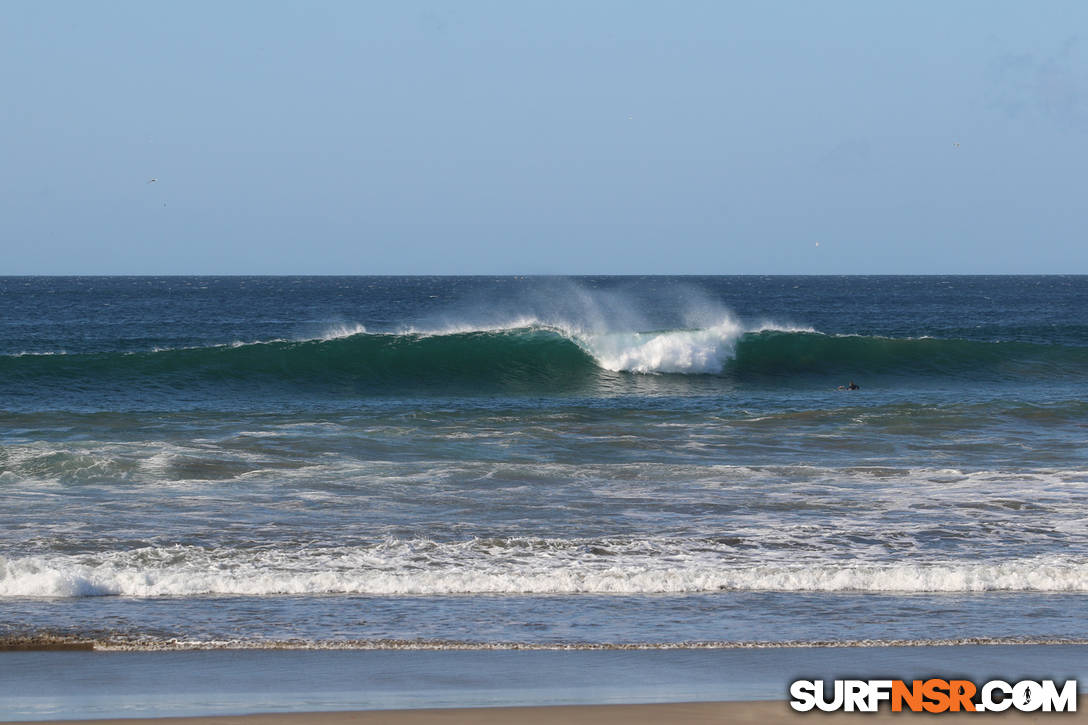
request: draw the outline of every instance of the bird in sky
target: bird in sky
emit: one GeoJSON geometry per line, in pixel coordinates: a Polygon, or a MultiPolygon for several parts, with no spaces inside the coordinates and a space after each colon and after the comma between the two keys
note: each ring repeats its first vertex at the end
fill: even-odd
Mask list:
{"type": "Polygon", "coordinates": [[[157,178],[152,178],[147,182],[148,184],[152,183],[157,182],[157,178]]]}

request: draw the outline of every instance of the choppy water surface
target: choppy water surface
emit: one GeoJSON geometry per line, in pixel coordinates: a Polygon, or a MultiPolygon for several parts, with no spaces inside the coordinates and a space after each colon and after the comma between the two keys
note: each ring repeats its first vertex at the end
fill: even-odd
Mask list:
{"type": "Polygon", "coordinates": [[[1080,641],[1088,584],[1088,277],[653,277],[634,278],[0,278],[0,637],[55,635],[119,646],[672,646],[917,641],[1080,641]]]}

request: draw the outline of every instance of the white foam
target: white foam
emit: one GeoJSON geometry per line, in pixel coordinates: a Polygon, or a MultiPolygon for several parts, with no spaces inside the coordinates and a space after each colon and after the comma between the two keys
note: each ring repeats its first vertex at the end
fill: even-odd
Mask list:
{"type": "Polygon", "coordinates": [[[435,337],[475,333],[481,333],[512,332],[522,330],[549,330],[561,334],[570,327],[559,327],[545,322],[538,317],[524,316],[513,317],[498,323],[484,323],[451,321],[443,324],[430,326],[406,326],[401,328],[397,334],[413,335],[424,337],[435,337]]]}
{"type": "Polygon", "coordinates": [[[259,596],[334,594],[412,595],[489,594],[634,594],[739,591],[814,592],[1088,592],[1088,561],[1073,557],[1048,556],[985,562],[927,561],[897,562],[831,561],[761,564],[739,560],[730,546],[705,541],[655,540],[576,542],[555,540],[513,539],[443,543],[425,540],[389,541],[373,546],[261,550],[207,549],[199,547],[153,547],[86,555],[46,555],[0,560],[0,597],[78,597],[117,595],[143,597],[183,597],[207,595],[240,595],[259,596]]]}
{"type": "Polygon", "coordinates": [[[299,650],[476,651],[642,651],[732,649],[782,649],[819,648],[823,649],[897,647],[1042,645],[1087,645],[1088,641],[1082,638],[1044,637],[978,637],[903,639],[786,640],[782,641],[752,640],[687,640],[675,642],[597,642],[575,641],[551,642],[516,641],[476,641],[429,639],[355,639],[321,640],[294,639],[286,640],[252,639],[156,639],[148,637],[122,637],[94,640],[48,637],[50,643],[90,644],[95,650],[106,651],[270,650],[299,650]]]}
{"type": "MultiPolygon", "coordinates": [[[[497,323],[448,322],[437,326],[406,326],[394,332],[369,331],[365,325],[358,323],[333,325],[317,336],[294,339],[235,340],[229,343],[173,347],[151,347],[150,352],[161,353],[185,350],[236,348],[291,342],[331,341],[361,335],[436,337],[477,333],[497,333],[525,331],[549,331],[574,342],[592,357],[601,368],[616,372],[702,374],[717,374],[734,354],[737,341],[744,333],[774,330],[788,332],[815,332],[812,328],[765,322],[746,327],[727,314],[710,326],[688,329],[640,331],[636,329],[587,326],[563,320],[551,320],[525,314],[497,323]]],[[[62,352],[20,353],[18,355],[41,355],[66,354],[62,352]]],[[[125,351],[125,355],[136,355],[139,351],[125,351]]]]}
{"type": "Polygon", "coordinates": [[[733,357],[736,341],[745,331],[736,321],[727,319],[707,329],[625,333],[577,334],[574,339],[593,356],[601,367],[608,370],[647,373],[720,373],[727,360],[733,357]]]}
{"type": "Polygon", "coordinates": [[[724,316],[710,326],[691,329],[642,331],[603,329],[583,326],[566,321],[549,321],[530,315],[495,324],[450,323],[439,327],[421,328],[404,328],[400,333],[429,337],[460,334],[529,331],[548,331],[569,339],[590,355],[601,368],[615,372],[700,374],[718,374],[734,355],[737,342],[744,333],[774,330],[786,332],[814,332],[813,328],[784,325],[765,321],[753,326],[746,326],[732,317],[724,316]]]}
{"type": "Polygon", "coordinates": [[[613,372],[718,374],[733,355],[736,342],[744,333],[772,330],[815,332],[812,328],[762,321],[754,325],[743,324],[718,301],[697,287],[674,286],[663,299],[653,292],[647,297],[626,292],[593,289],[568,280],[555,280],[550,284],[527,294],[516,302],[520,309],[514,314],[497,313],[488,303],[448,313],[442,318],[401,328],[398,333],[425,336],[436,336],[482,332],[512,332],[522,330],[548,330],[573,341],[594,358],[600,367],[613,372]],[[659,314],[662,305],[678,313],[664,321],[659,314]]]}

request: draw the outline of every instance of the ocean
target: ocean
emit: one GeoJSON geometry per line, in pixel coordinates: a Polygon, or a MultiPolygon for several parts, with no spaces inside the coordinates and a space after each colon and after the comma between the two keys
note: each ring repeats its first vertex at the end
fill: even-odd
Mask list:
{"type": "Polygon", "coordinates": [[[652,277],[0,277],[0,649],[32,642],[122,650],[262,649],[655,649],[829,647],[849,645],[1084,644],[1088,613],[1088,276],[652,277]]]}

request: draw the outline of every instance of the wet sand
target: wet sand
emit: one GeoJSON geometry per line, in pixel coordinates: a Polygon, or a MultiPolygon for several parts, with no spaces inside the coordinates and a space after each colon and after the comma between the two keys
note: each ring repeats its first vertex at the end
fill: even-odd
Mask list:
{"type": "MultiPolygon", "coordinates": [[[[657,704],[470,708],[267,714],[170,718],[46,721],[52,723],[130,725],[374,725],[380,723],[392,725],[503,725],[510,723],[529,725],[632,725],[668,723],[680,725],[710,723],[763,723],[816,721],[829,725],[842,722],[890,723],[907,719],[933,717],[929,714],[895,713],[885,710],[875,713],[796,713],[783,701],[657,704]]],[[[1056,718],[1061,722],[1088,722],[1088,699],[1081,696],[1077,713],[946,713],[941,718],[969,718],[971,723],[1001,722],[1010,723],[1040,722],[1056,718]]]]}
{"type": "MultiPolygon", "coordinates": [[[[1022,679],[1088,682],[1088,645],[982,645],[973,646],[790,648],[635,651],[310,651],[252,650],[133,652],[67,651],[15,651],[0,653],[0,720],[51,722],[183,723],[324,724],[389,722],[410,724],[475,722],[588,723],[792,721],[800,716],[833,722],[842,717],[857,718],[862,714],[794,713],[785,702],[791,680],[851,678],[924,679],[934,676],[984,682],[995,678],[1011,682],[1022,679]]],[[[973,713],[975,718],[1035,719],[1070,718],[1067,714],[1038,713],[1024,716],[973,713]]],[[[910,716],[888,712],[867,718],[910,716]]]]}

